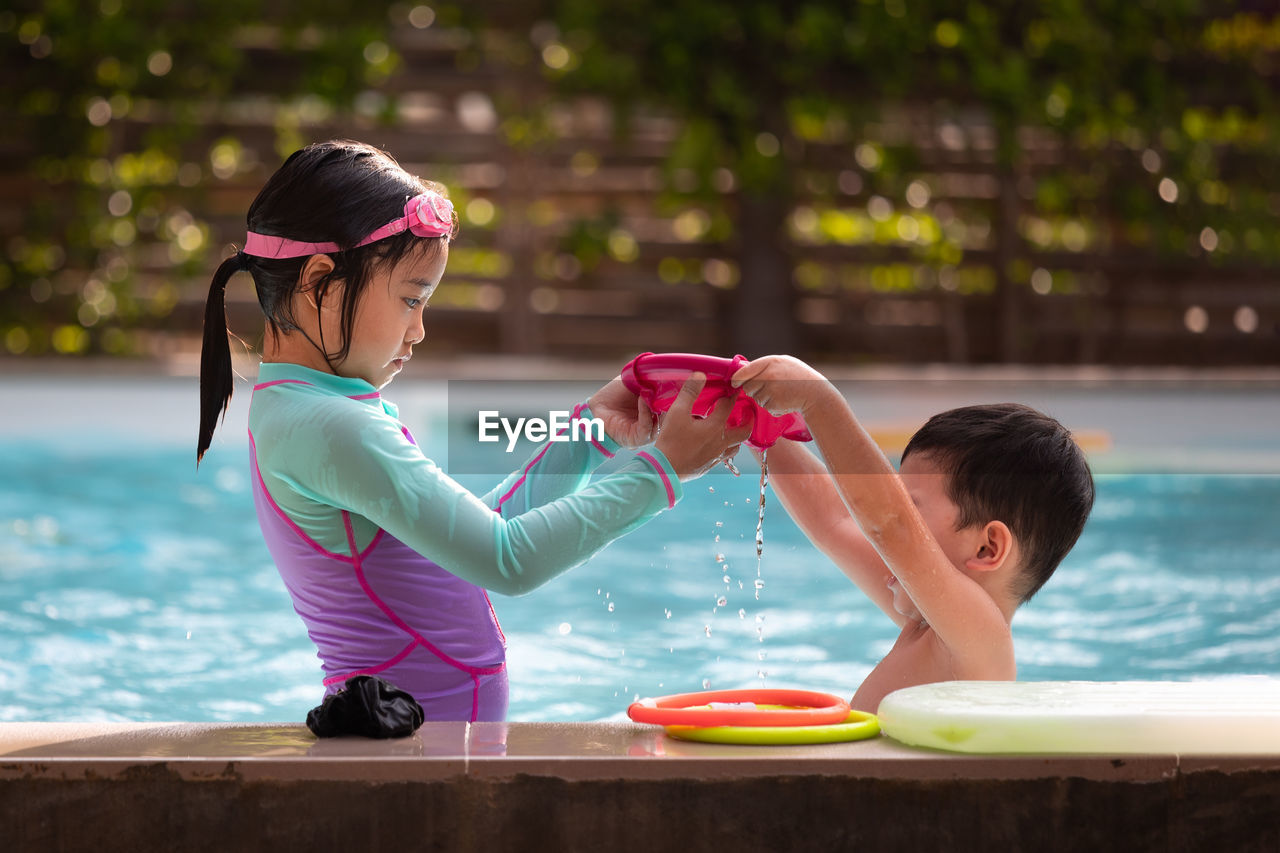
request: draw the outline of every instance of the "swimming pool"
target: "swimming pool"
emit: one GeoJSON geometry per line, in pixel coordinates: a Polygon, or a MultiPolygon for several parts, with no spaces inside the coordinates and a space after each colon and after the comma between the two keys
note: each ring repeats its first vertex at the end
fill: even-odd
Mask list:
{"type": "MultiPolygon", "coordinates": [[[[318,661],[260,539],[249,488],[243,425],[247,388],[240,388],[226,425],[198,474],[194,468],[195,381],[147,377],[93,380],[51,377],[0,379],[0,473],[0,720],[301,720],[320,697],[318,661]]],[[[977,400],[1022,399],[1097,435],[1098,502],[1082,540],[1047,586],[1014,620],[1020,679],[1186,679],[1250,673],[1280,675],[1280,394],[1272,384],[1235,386],[867,380],[842,386],[870,423],[908,430],[932,411],[977,400]]],[[[897,631],[807,542],[774,501],[766,510],[758,601],[754,539],[759,469],[743,458],[741,479],[722,472],[688,484],[682,504],[591,560],[522,599],[493,598],[509,642],[512,720],[617,719],[633,697],[702,688],[760,685],[797,686],[849,694],[891,645],[897,631]]],[[[476,473],[489,464],[466,460],[448,439],[442,412],[462,408],[438,383],[408,380],[388,390],[427,451],[476,473]]],[[[478,491],[498,478],[471,472],[461,478],[478,491]]],[[[571,405],[578,393],[570,387],[550,404],[571,405]]]]}

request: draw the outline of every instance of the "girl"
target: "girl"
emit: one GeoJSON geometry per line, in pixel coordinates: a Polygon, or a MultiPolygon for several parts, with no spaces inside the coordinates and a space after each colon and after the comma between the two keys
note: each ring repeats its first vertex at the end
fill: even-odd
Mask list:
{"type": "Polygon", "coordinates": [[[397,374],[425,336],[422,311],[444,272],[450,240],[457,234],[456,214],[439,187],[407,174],[388,154],[364,144],[344,141],[315,144],[293,154],[265,185],[249,209],[246,247],[218,267],[208,296],[202,352],[199,462],[233,390],[223,290],[232,274],[243,269],[253,276],[268,331],[249,415],[252,478],[257,513],[270,552],[323,663],[325,692],[335,693],[349,676],[374,673],[414,695],[430,720],[504,720],[508,698],[504,639],[485,590],[519,595],[541,585],[673,505],[682,495],[681,483],[732,455],[745,435],[725,429],[729,401],[704,420],[689,416],[702,377],[690,381],[655,444],[614,473],[590,484],[590,471],[619,448],[644,445],[654,431],[653,416],[616,378],[574,410],[573,419],[598,417],[605,423],[605,441],[551,441],[483,498],[474,497],[424,456],[379,390],[397,374]]]}

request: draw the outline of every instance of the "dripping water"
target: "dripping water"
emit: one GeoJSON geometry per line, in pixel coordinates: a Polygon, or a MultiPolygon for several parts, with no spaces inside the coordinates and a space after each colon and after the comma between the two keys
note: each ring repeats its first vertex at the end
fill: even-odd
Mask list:
{"type": "MultiPolygon", "coordinates": [[[[760,596],[760,590],[765,586],[762,578],[763,522],[766,503],[766,493],[768,481],[767,449],[761,451],[760,465],[761,469],[758,511],[755,541],[757,556],[757,576],[754,583],[756,601],[760,596]]],[[[758,624],[757,630],[758,640],[761,644],[764,640],[762,619],[758,624]]],[[[762,687],[765,687],[765,678],[767,673],[762,667],[758,672],[762,687]]],[[[758,658],[763,662],[763,657],[758,658]]]]}
{"type": "Polygon", "coordinates": [[[759,590],[764,586],[761,576],[762,553],[764,540],[762,531],[764,514],[766,505],[766,491],[768,483],[767,450],[763,450],[761,454],[761,472],[757,523],[755,535],[755,542],[757,557],[756,599],[759,600],[759,590]]]}

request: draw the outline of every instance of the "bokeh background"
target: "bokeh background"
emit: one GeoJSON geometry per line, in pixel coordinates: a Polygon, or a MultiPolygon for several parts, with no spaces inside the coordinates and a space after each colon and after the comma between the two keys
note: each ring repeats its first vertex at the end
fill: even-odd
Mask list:
{"type": "MultiPolygon", "coordinates": [[[[432,311],[428,351],[438,357],[481,353],[622,360],[640,351],[789,352],[821,362],[897,362],[1234,365],[1280,363],[1280,108],[1280,17],[1273,2],[892,0],[665,0],[475,0],[465,3],[206,0],[10,1],[0,13],[0,116],[0,359],[102,355],[192,363],[209,275],[243,237],[245,210],[258,188],[289,152],[310,141],[349,136],[385,147],[413,172],[448,185],[464,224],[432,311]]],[[[229,288],[231,327],[252,342],[261,325],[247,276],[229,288]]]]}

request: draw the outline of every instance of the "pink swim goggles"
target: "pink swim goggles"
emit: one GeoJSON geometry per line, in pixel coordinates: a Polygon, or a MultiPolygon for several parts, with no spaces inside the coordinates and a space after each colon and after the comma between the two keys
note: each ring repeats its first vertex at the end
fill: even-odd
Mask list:
{"type": "MultiPolygon", "coordinates": [[[[427,191],[411,199],[405,204],[403,216],[375,230],[355,245],[347,248],[356,248],[408,231],[419,237],[450,236],[454,227],[452,203],[437,192],[427,191]]],[[[291,240],[286,238],[261,234],[249,231],[242,252],[253,256],[276,259],[293,258],[341,251],[345,248],[333,242],[314,243],[291,240]]]]}

